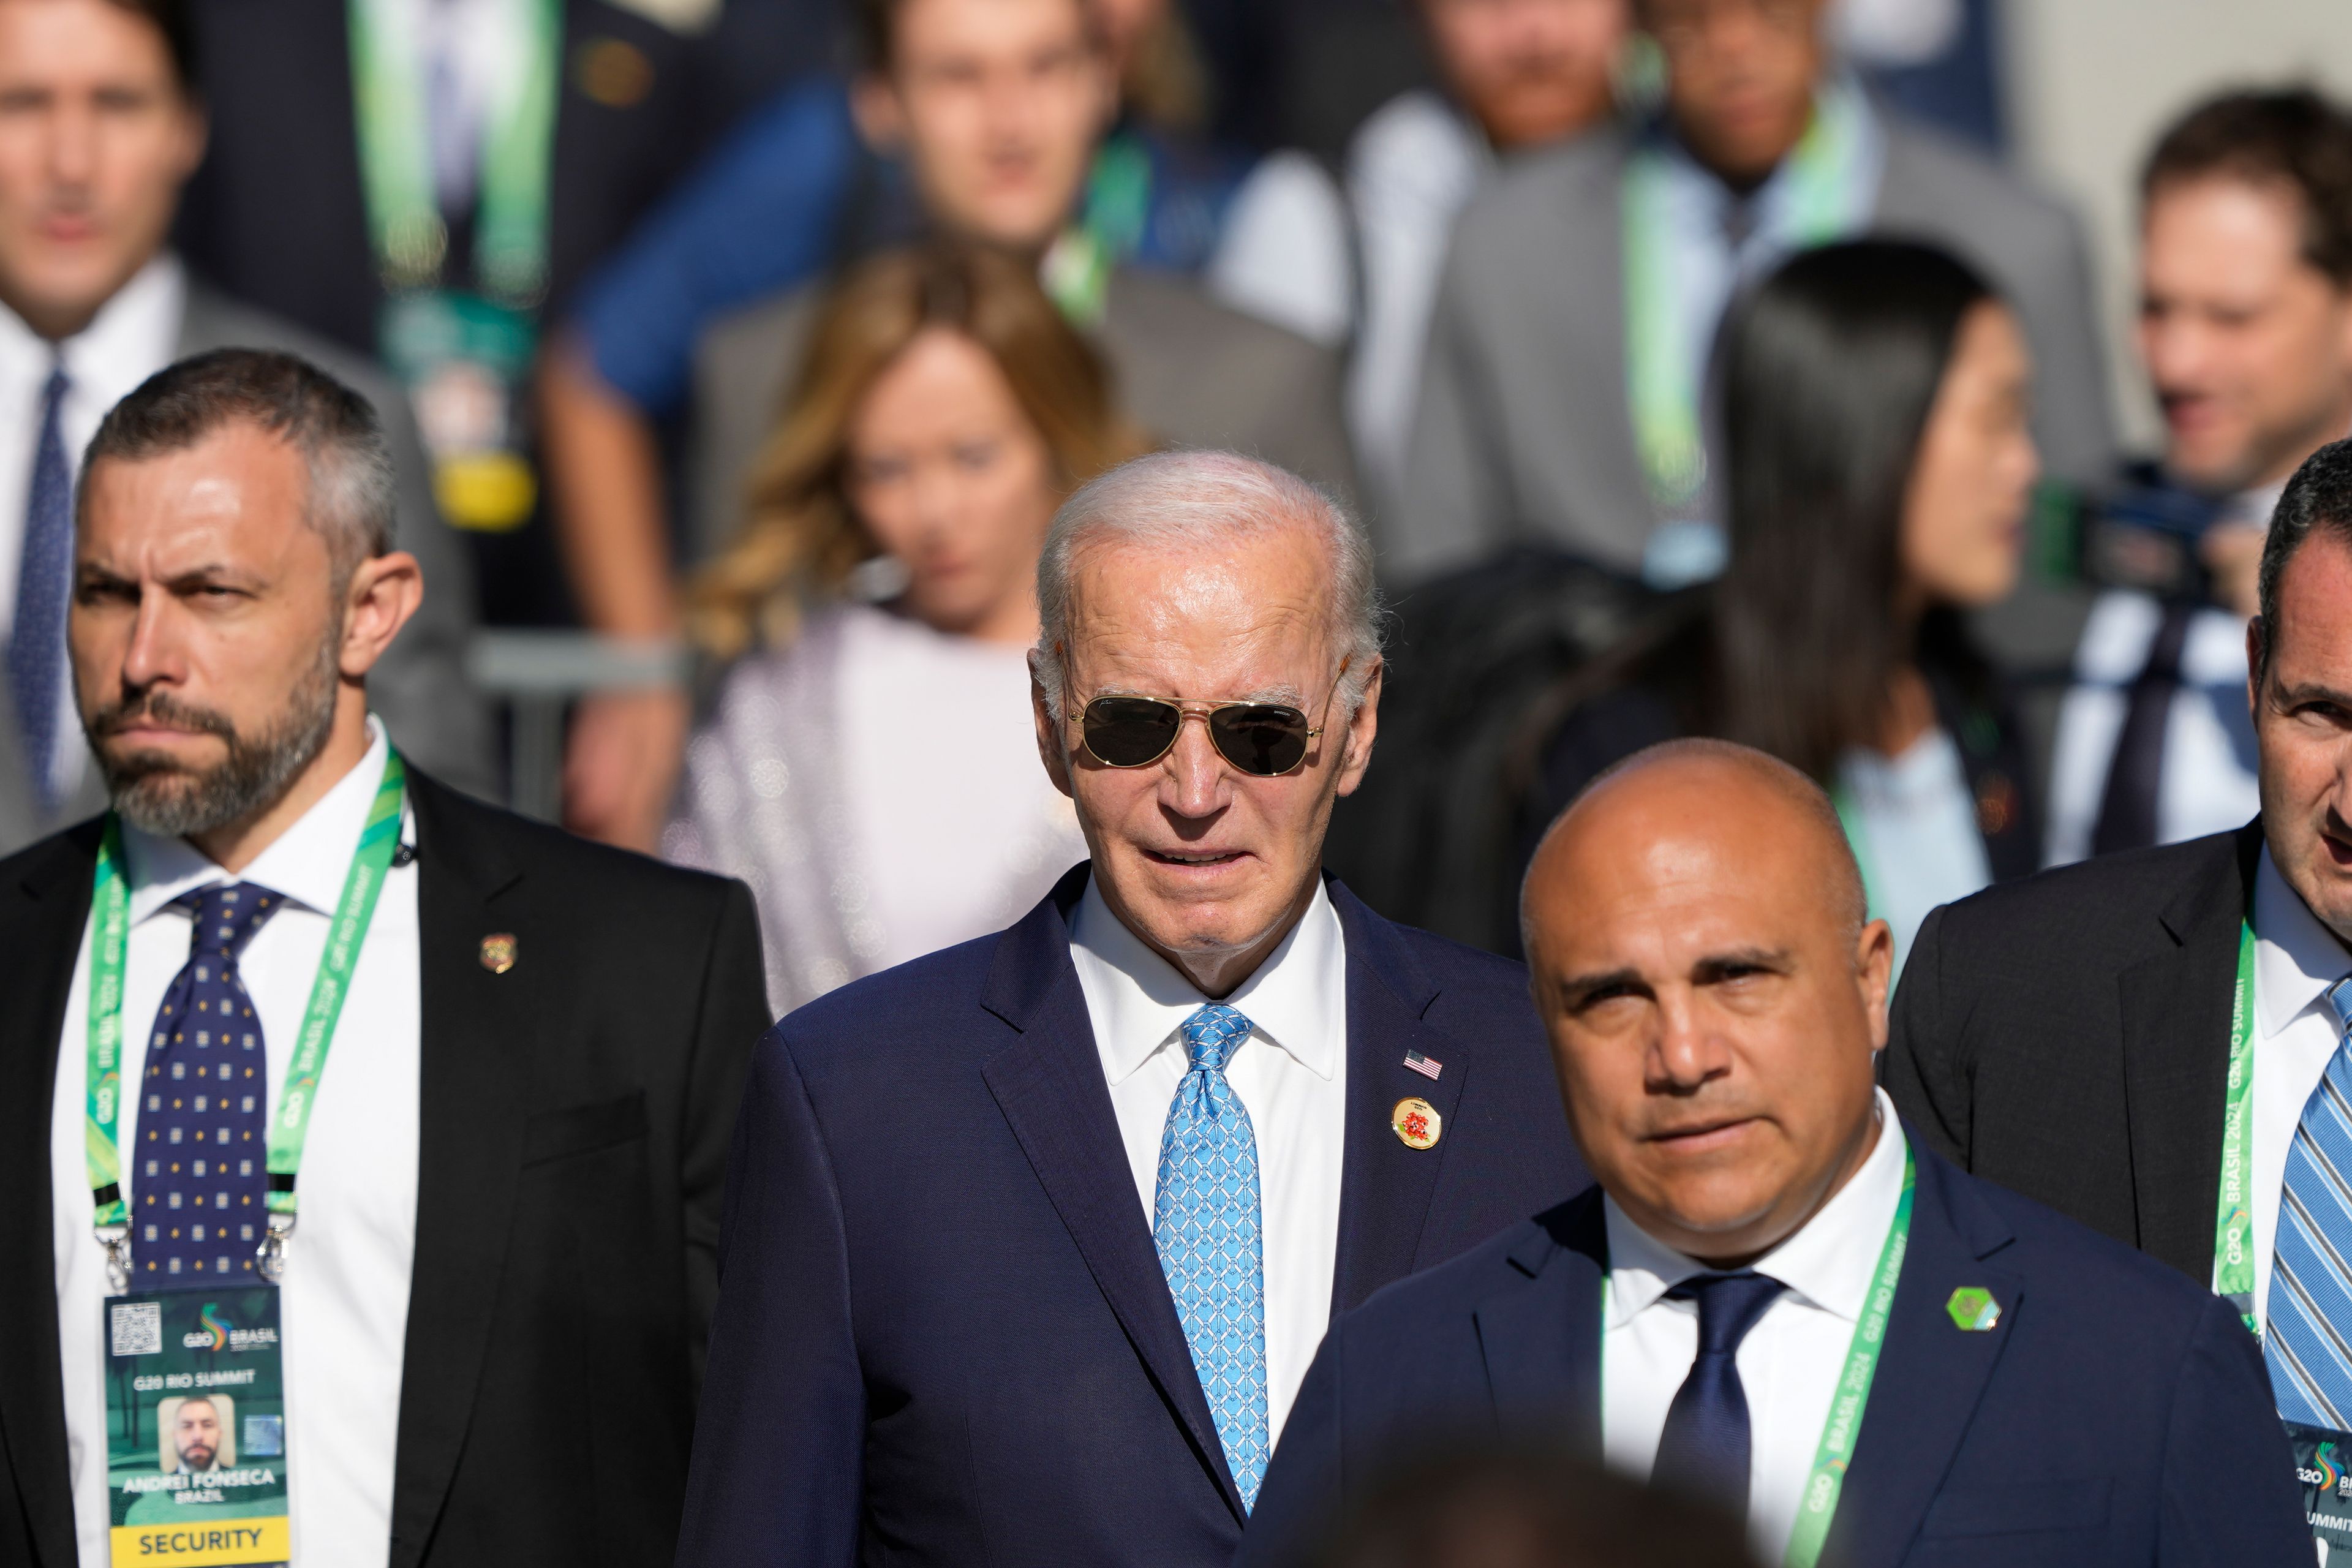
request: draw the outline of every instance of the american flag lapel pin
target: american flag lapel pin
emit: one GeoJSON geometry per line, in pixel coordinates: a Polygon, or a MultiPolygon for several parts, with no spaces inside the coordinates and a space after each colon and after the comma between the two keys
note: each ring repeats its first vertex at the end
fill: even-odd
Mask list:
{"type": "Polygon", "coordinates": [[[1408,1069],[1420,1074],[1433,1081],[1439,1079],[1443,1064],[1414,1050],[1409,1050],[1402,1064],[1408,1069]]]}

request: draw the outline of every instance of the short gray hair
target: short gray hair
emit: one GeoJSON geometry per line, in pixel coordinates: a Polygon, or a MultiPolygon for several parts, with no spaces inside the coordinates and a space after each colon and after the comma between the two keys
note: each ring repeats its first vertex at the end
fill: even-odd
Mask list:
{"type": "Polygon", "coordinates": [[[398,487],[393,457],[376,410],[362,395],[300,358],[281,353],[231,347],[184,359],[152,375],[108,412],[84,455],[78,495],[87,495],[89,473],[100,460],[140,461],[192,447],[233,422],[251,423],[296,448],[309,469],[308,522],[326,538],[339,594],[360,562],[387,553],[394,547],[398,487]]]}
{"type": "Polygon", "coordinates": [[[1330,635],[1349,660],[1337,692],[1343,709],[1350,714],[1360,707],[1382,644],[1382,613],[1375,580],[1373,550],[1361,526],[1338,500],[1297,475],[1274,465],[1228,451],[1178,449],[1139,457],[1097,478],[1072,494],[1054,517],[1041,554],[1037,583],[1040,633],[1033,664],[1051,715],[1062,717],[1074,568],[1082,549],[1111,542],[1179,547],[1302,526],[1318,536],[1328,552],[1330,635]]]}

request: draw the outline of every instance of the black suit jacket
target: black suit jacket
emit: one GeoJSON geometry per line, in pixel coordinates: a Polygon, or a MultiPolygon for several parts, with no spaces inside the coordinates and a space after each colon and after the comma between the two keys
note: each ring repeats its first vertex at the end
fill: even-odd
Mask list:
{"type": "MultiPolygon", "coordinates": [[[[680,1512],[698,1365],[716,1291],[716,1252],[725,1155],[745,1067],[766,1016],[756,916],[744,887],[599,847],[482,805],[410,771],[418,859],[422,1057],[418,1207],[392,1511],[394,1568],[667,1562],[680,1512]],[[479,962],[483,936],[514,936],[517,962],[500,975],[479,962]]],[[[87,920],[99,825],[93,820],[0,864],[0,1562],[71,1568],[76,1552],[58,1350],[49,1149],[50,1108],[70,978],[87,920]]]]}
{"type": "Polygon", "coordinates": [[[2230,1022],[2239,936],[2263,843],[2258,823],[2230,834],[2104,858],[1982,893],[1933,912],[1922,925],[1895,999],[1885,1070],[1887,1089],[1925,1142],[1959,1164],[2169,1263],[2202,1285],[2211,1279],[2230,1022]]]}
{"type": "MultiPolygon", "coordinates": [[[[184,195],[178,234],[183,252],[198,270],[236,294],[364,353],[374,354],[381,289],[368,237],[353,108],[346,5],[334,0],[206,0],[190,9],[212,130],[207,159],[184,195]]],[[[608,0],[566,0],[550,194],[550,299],[557,304],[716,134],[792,71],[823,65],[831,34],[830,7],[805,0],[729,0],[711,32],[683,36],[608,0]]]]}

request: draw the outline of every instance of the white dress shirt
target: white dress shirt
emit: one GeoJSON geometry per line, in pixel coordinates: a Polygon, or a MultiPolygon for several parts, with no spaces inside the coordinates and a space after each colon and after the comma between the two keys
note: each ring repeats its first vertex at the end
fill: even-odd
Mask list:
{"type": "MultiPolygon", "coordinates": [[[[401,1372],[415,1241],[419,1128],[419,948],[416,869],[395,865],[383,882],[320,1083],[301,1169],[299,1221],[289,1244],[281,1301],[292,1562],[318,1568],[361,1568],[387,1562],[401,1372]]],[[[170,901],[204,886],[249,880],[282,893],[288,901],[252,938],[238,966],[261,1023],[274,1107],[352,858],[381,780],[388,743],[372,719],[373,744],[363,760],[242,873],[232,878],[184,841],[123,828],[131,922],[125,975],[123,1082],[140,1082],[149,1024],[190,951],[190,918],[170,901]]],[[[107,1282],[84,1155],[89,945],[87,931],[69,990],[56,1079],[52,1141],[53,1230],[68,1461],[81,1561],[97,1565],[110,1561],[106,1431],[100,1324],[107,1282]]],[[[128,1195],[146,1176],[137,1155],[140,1097],[126,1094],[119,1129],[128,1195]]]]}
{"type": "MultiPolygon", "coordinates": [[[[2253,731],[2246,697],[2245,618],[2216,605],[2198,609],[2181,650],[2180,679],[2167,713],[2158,783],[2158,843],[2171,843],[2238,827],[2259,811],[2253,731]]],[[[2104,592],[2094,604],[2077,644],[2072,682],[2062,703],[2053,742],[2044,863],[2063,866],[2088,858],[2129,703],[2130,689],[2147,664],[2162,619],[2163,607],[2152,595],[2121,589],[2104,592]]]]}
{"type": "MultiPolygon", "coordinates": [[[[1762,1561],[1779,1563],[1784,1554],[1827,1416],[1900,1199],[1906,1145],[1894,1106],[1883,1089],[1876,1092],[1879,1136],[1858,1172],[1808,1224],[1751,1266],[1788,1287],[1745,1337],[1735,1358],[1750,1415],[1751,1447],[1748,1527],[1751,1544],[1762,1561]]],[[[1610,1466],[1645,1480],[1653,1468],[1670,1406],[1697,1358],[1697,1304],[1665,1299],[1672,1288],[1709,1268],[1651,1237],[1604,1198],[1610,1269],[1602,1342],[1602,1439],[1610,1466]]]]}
{"type": "MultiPolygon", "coordinates": [[[[105,414],[124,396],[176,357],[187,289],[178,261],[166,252],[152,259],[104,305],[81,332],[55,344],[42,338],[5,306],[0,306],[0,644],[11,630],[47,381],[60,362],[70,382],[60,408],[60,434],[68,464],[78,471],[82,454],[105,414]]],[[[52,785],[62,799],[78,785],[87,761],[68,679],[60,674],[68,693],[57,710],[60,740],[52,785]]]]}
{"type": "MultiPolygon", "coordinates": [[[[1252,1020],[1252,1035],[1229,1058],[1225,1077],[1249,1114],[1256,1140],[1261,1186],[1269,1441],[1277,1440],[1301,1382],[1328,1325],[1335,1270],[1344,1148],[1347,1064],[1346,959],[1341,925],[1320,884],[1300,921],[1250,978],[1223,1001],[1252,1020]]],[[[1119,921],[1091,880],[1071,921],[1071,951],[1147,1226],[1154,1215],[1161,1138],[1170,1109],[1189,1064],[1179,1026],[1209,999],[1119,921]]]]}
{"type": "Polygon", "coordinates": [[[472,205],[479,182],[482,150],[489,126],[512,111],[532,47],[530,0],[367,0],[371,19],[383,46],[402,52],[415,71],[419,109],[424,111],[436,203],[446,215],[459,215],[472,205]]]}
{"type": "Polygon", "coordinates": [[[2252,910],[2255,945],[2253,1077],[2250,1122],[2254,1272],[2252,1309],[2257,1321],[2263,1322],[2286,1159],[2305,1106],[2325,1073],[2337,1046],[2336,1019],[2323,994],[2352,971],[2352,957],[2280,876],[2265,846],[2258,865],[2252,910]]]}

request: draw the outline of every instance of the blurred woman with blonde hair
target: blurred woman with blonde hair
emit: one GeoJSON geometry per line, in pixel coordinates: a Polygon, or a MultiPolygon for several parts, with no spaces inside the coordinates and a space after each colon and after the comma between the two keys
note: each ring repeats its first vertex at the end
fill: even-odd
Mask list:
{"type": "Polygon", "coordinates": [[[1145,446],[1117,412],[1103,366],[1018,260],[971,247],[938,245],[880,256],[853,269],[830,295],[797,382],[753,470],[741,532],[689,588],[689,627],[707,651],[730,660],[710,714],[691,741],[678,807],[663,842],[669,858],[745,879],[760,901],[772,1004],[780,1014],[847,981],[1010,923],[1087,852],[1069,807],[1035,758],[1024,651],[1035,637],[1034,567],[1048,523],[1063,495],[1145,446]]]}

